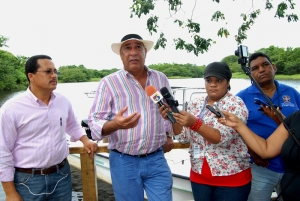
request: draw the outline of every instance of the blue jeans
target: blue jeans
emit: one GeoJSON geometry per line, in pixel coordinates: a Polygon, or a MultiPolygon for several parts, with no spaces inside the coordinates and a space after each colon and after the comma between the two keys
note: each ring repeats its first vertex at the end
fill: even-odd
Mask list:
{"type": "Polygon", "coordinates": [[[234,187],[213,186],[191,182],[191,185],[194,198],[195,201],[246,201],[251,188],[251,182],[243,186],[235,187],[234,187]]]}
{"type": "Polygon", "coordinates": [[[164,153],[161,148],[156,153],[142,158],[130,156],[110,151],[109,159],[110,163],[110,169],[112,181],[112,186],[114,191],[114,195],[117,201],[140,201],[144,200],[144,189],[146,193],[149,201],[172,201],[172,184],[173,184],[171,171],[164,156],[164,153]]]}
{"type": "MultiPolygon", "coordinates": [[[[285,173],[278,173],[270,170],[264,167],[258,166],[257,165],[253,163],[251,166],[252,176],[252,182],[251,191],[249,195],[248,201],[270,201],[271,195],[274,189],[275,189],[278,195],[280,192],[280,183],[281,179],[284,174],[285,173]]],[[[282,198],[279,199],[282,200],[282,198]]]]}
{"type": "Polygon", "coordinates": [[[65,165],[60,169],[57,172],[45,175],[35,174],[31,174],[19,172],[15,171],[14,181],[16,189],[24,201],[71,201],[72,195],[72,185],[70,168],[68,160],[65,165]]]}

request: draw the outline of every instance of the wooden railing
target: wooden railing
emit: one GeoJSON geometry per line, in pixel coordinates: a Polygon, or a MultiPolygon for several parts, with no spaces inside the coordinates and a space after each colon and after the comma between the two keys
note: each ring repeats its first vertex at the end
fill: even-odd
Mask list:
{"type": "MultiPolygon", "coordinates": [[[[94,158],[89,157],[89,156],[83,147],[78,144],[74,144],[76,145],[71,145],[69,146],[70,154],[80,154],[81,170],[83,198],[84,201],[97,201],[98,199],[97,177],[96,172],[96,164],[94,158]]],[[[110,152],[107,148],[107,143],[103,143],[105,144],[100,144],[97,150],[97,153],[104,152],[110,152]]],[[[181,144],[177,142],[174,142],[174,149],[188,148],[190,144],[181,144]]]]}

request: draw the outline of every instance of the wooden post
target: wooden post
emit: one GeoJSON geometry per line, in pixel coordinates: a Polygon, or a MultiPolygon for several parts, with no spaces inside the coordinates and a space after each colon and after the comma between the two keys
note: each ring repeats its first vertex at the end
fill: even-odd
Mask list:
{"type": "Polygon", "coordinates": [[[94,158],[90,158],[88,154],[86,153],[82,153],[80,154],[81,168],[82,186],[83,194],[83,200],[86,201],[97,201],[98,199],[97,177],[96,172],[95,166],[95,162],[94,158]]]}

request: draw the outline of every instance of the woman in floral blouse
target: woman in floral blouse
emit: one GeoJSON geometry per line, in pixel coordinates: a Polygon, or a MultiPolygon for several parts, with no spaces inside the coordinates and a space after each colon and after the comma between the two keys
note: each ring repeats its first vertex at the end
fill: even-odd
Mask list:
{"type": "MultiPolygon", "coordinates": [[[[217,104],[220,109],[233,113],[246,123],[248,116],[248,111],[244,103],[240,98],[229,93],[230,87],[230,81],[232,74],[227,64],[220,62],[213,62],[206,67],[204,73],[205,84],[207,96],[193,100],[188,104],[187,111],[180,111],[180,113],[174,113],[174,116],[177,121],[174,133],[182,133],[176,138],[180,141],[186,141],[190,142],[190,155],[191,167],[190,176],[191,184],[195,201],[246,201],[251,187],[251,174],[249,156],[247,147],[240,135],[233,129],[219,123],[216,115],[206,108],[206,105],[212,105],[217,104]]],[[[162,115],[166,116],[162,108],[160,108],[162,115]]]]}

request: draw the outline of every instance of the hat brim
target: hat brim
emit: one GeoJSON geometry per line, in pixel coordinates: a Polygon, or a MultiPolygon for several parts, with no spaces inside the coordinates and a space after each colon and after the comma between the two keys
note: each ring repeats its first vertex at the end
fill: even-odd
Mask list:
{"type": "Polygon", "coordinates": [[[120,49],[123,43],[129,40],[134,40],[142,42],[147,50],[147,52],[150,51],[151,48],[153,47],[154,43],[153,41],[146,40],[142,40],[134,38],[129,38],[131,39],[128,39],[119,43],[113,43],[111,46],[112,51],[118,55],[120,55],[120,49]]]}
{"type": "Polygon", "coordinates": [[[215,77],[222,80],[227,78],[224,77],[224,76],[214,73],[209,73],[211,74],[207,74],[204,78],[205,79],[208,77],[215,77]]]}

